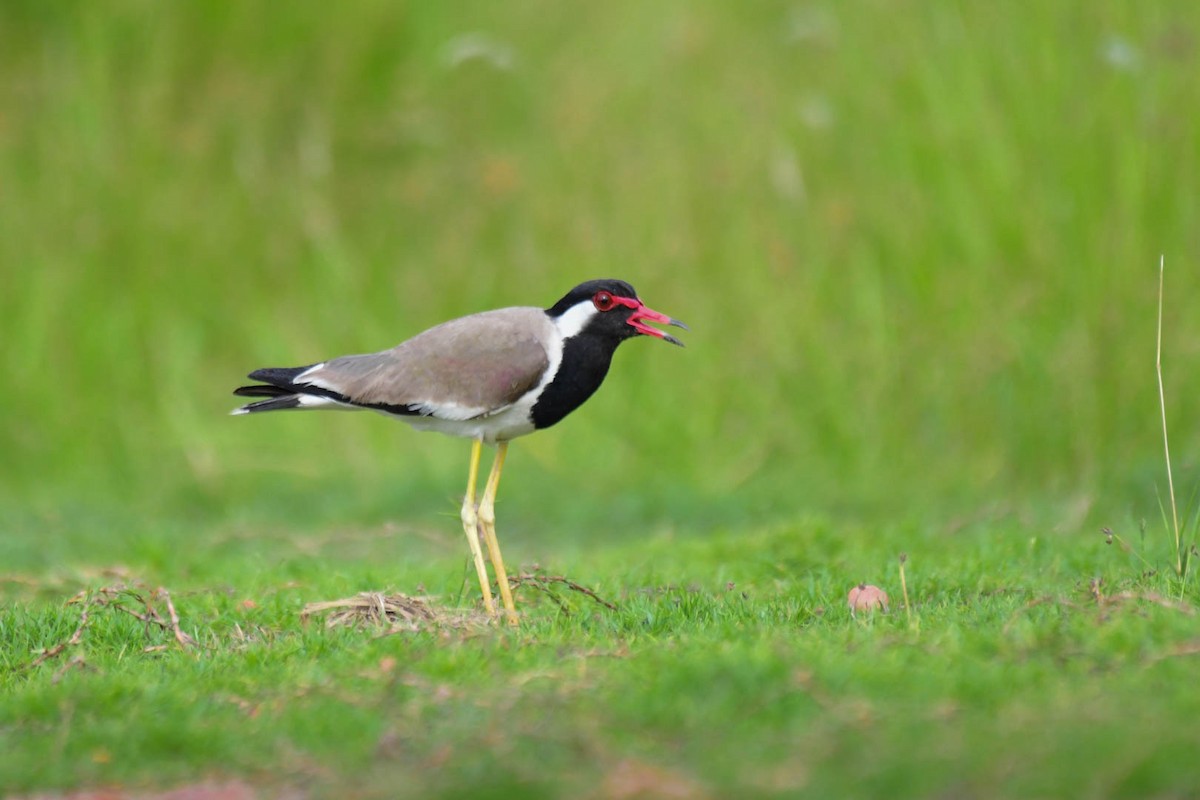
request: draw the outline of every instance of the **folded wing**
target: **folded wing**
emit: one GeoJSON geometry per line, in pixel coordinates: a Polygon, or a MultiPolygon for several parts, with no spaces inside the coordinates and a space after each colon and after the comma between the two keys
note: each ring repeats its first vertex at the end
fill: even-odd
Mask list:
{"type": "Polygon", "coordinates": [[[456,319],[430,329],[389,350],[371,354],[346,356],[304,367],[259,369],[248,376],[262,384],[238,388],[236,395],[267,398],[240,408],[237,413],[295,408],[367,408],[402,415],[432,416],[449,420],[467,420],[500,412],[540,384],[550,364],[546,346],[556,330],[541,308],[507,308],[456,319]]]}

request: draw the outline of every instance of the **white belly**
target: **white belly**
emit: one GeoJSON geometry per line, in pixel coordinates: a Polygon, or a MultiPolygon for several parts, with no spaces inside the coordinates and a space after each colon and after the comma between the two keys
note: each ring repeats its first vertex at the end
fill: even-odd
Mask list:
{"type": "Polygon", "coordinates": [[[463,420],[442,419],[434,416],[402,416],[381,412],[393,419],[403,421],[416,430],[437,432],[457,437],[477,439],[490,444],[509,440],[532,433],[535,429],[529,418],[529,404],[519,402],[489,416],[463,420]]]}

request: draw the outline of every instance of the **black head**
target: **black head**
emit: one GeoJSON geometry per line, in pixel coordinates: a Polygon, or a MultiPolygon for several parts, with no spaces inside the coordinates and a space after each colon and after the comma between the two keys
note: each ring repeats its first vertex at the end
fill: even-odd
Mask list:
{"type": "Polygon", "coordinates": [[[680,346],[682,342],[660,330],[647,325],[646,321],[688,329],[683,323],[649,308],[640,301],[634,288],[626,282],[613,279],[599,279],[585,282],[575,287],[546,312],[554,320],[565,340],[581,333],[618,342],[639,335],[649,335],[680,346]]]}

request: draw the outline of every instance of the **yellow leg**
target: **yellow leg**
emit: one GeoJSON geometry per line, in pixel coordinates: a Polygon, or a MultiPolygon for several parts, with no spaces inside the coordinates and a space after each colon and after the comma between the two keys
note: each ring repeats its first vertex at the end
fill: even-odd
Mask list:
{"type": "Polygon", "coordinates": [[[517,624],[517,618],[506,571],[504,565],[495,531],[495,521],[494,502],[508,446],[507,442],[500,442],[497,446],[497,452],[478,510],[478,516],[484,535],[509,623],[513,625],[517,624]]]}
{"type": "Polygon", "coordinates": [[[490,588],[490,583],[479,540],[479,520],[475,503],[475,499],[478,469],[481,457],[482,445],[481,440],[473,440],[467,488],[461,511],[461,517],[465,533],[469,543],[480,584],[485,606],[488,613],[494,615],[495,609],[490,588]]]}

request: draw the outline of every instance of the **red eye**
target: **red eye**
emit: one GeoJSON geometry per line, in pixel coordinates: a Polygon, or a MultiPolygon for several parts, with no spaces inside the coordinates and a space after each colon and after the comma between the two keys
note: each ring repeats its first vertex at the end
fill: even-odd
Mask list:
{"type": "Polygon", "coordinates": [[[613,296],[608,291],[598,291],[593,298],[593,302],[596,309],[602,312],[606,312],[612,310],[617,304],[613,296]]]}

